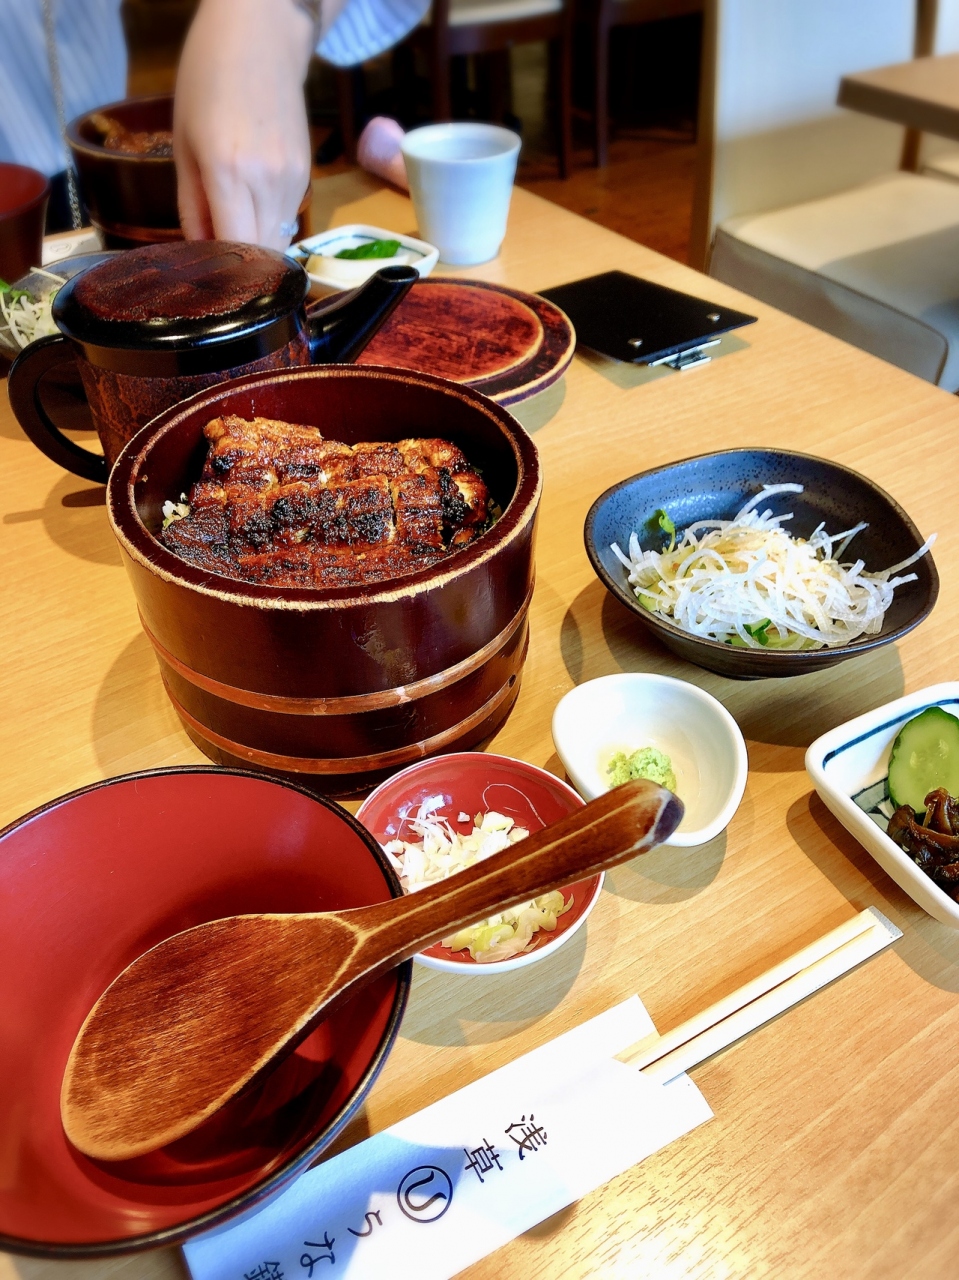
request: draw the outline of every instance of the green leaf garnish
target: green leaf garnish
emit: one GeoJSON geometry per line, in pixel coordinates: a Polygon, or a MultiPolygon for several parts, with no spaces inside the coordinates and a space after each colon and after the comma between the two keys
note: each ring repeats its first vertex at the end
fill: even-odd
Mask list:
{"type": "Polygon", "coordinates": [[[353,248],[343,249],[334,256],[338,259],[347,259],[351,260],[366,259],[388,258],[396,256],[400,248],[400,241],[393,239],[380,239],[371,241],[353,248]]]}
{"type": "Polygon", "coordinates": [[[31,297],[29,291],[15,288],[4,280],[0,279],[0,293],[9,294],[11,302],[23,297],[31,297]]]}
{"type": "Polygon", "coordinates": [[[771,620],[767,618],[756,624],[744,624],[744,630],[757,641],[761,645],[766,647],[769,643],[769,638],[767,634],[768,629],[771,625],[771,620]]]}
{"type": "Polygon", "coordinates": [[[655,512],[654,517],[659,527],[670,539],[669,545],[666,551],[673,551],[675,544],[676,526],[665,510],[660,509],[655,512]]]}

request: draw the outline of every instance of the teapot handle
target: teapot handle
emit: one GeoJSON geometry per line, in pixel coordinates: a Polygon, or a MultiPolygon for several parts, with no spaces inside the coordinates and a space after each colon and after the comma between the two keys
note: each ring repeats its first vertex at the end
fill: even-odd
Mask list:
{"type": "Polygon", "coordinates": [[[109,472],[107,461],[102,454],[96,454],[75,443],[56,426],[41,402],[39,387],[42,377],[55,367],[72,362],[76,359],[72,344],[59,333],[33,341],[17,356],[8,373],[8,393],[12,409],[23,431],[45,455],[63,468],[88,480],[106,484],[109,472]]]}
{"type": "Polygon", "coordinates": [[[308,311],[310,354],[312,363],[347,363],[352,361],[367,345],[418,278],[417,270],[408,264],[382,268],[360,287],[347,293],[336,295],[327,303],[322,302],[308,311]]]}

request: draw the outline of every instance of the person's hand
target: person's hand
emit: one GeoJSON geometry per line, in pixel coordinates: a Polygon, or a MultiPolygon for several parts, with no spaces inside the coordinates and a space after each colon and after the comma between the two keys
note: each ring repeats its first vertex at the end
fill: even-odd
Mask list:
{"type": "Polygon", "coordinates": [[[174,108],[174,146],[181,222],[186,239],[220,238],[284,249],[289,243],[299,207],[310,181],[311,151],[303,88],[315,34],[311,17],[292,0],[202,0],[186,40],[178,72],[174,108]]]}
{"type": "Polygon", "coordinates": [[[404,130],[398,122],[388,117],[376,116],[367,123],[360,135],[357,145],[357,163],[363,168],[405,190],[409,191],[409,182],[402,150],[404,130]]]}

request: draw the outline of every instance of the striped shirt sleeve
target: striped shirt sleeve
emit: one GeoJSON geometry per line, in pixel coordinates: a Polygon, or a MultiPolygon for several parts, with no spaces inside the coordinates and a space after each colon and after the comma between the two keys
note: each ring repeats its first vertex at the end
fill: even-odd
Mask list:
{"type": "MultiPolygon", "coordinates": [[[[66,150],[60,136],[44,34],[41,0],[0,0],[0,160],[28,165],[50,175],[65,169],[67,162],[66,150]]],[[[125,96],[127,57],[120,16],[120,0],[54,0],[55,25],[66,120],[125,96]]]]}
{"type": "Polygon", "coordinates": [[[317,52],[324,60],[341,67],[355,65],[377,55],[399,42],[422,21],[430,7],[430,0],[347,0],[338,16],[320,41],[317,52]]]}

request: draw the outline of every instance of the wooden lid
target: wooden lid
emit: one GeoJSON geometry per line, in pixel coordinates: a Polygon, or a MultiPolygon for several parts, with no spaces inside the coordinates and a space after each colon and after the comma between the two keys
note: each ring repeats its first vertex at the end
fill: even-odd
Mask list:
{"type": "Polygon", "coordinates": [[[177,242],[145,246],[122,253],[72,279],[59,291],[53,307],[54,320],[63,333],[86,345],[140,349],[186,349],[235,339],[289,315],[304,302],[309,282],[302,267],[280,253],[256,246],[225,241],[177,242]]]}

